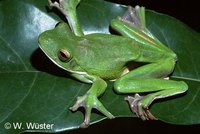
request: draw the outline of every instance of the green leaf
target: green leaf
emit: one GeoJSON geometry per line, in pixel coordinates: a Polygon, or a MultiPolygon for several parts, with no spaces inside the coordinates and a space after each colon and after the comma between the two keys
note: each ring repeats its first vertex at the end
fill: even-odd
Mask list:
{"type": "MultiPolygon", "coordinates": [[[[45,30],[52,29],[64,17],[56,11],[58,10],[49,10],[47,0],[1,0],[0,3],[0,89],[0,134],[11,134],[26,131],[55,132],[78,128],[79,124],[83,122],[83,113],[80,111],[73,113],[67,109],[75,102],[77,96],[82,95],[87,91],[90,86],[79,82],[69,77],[67,73],[56,66],[48,59],[38,47],[38,35],[45,30]],[[40,123],[53,124],[52,129],[31,130],[27,128],[26,123],[40,123]],[[21,129],[14,129],[13,123],[22,123],[21,129]],[[11,129],[5,129],[5,126],[8,127],[11,122],[11,129]]],[[[158,101],[152,105],[151,110],[154,115],[159,119],[174,124],[196,124],[200,123],[200,107],[198,103],[200,100],[199,94],[200,88],[199,79],[200,61],[199,57],[200,45],[200,35],[182,23],[172,17],[150,11],[147,11],[147,24],[150,29],[160,40],[171,48],[178,54],[179,60],[173,73],[172,78],[178,80],[183,80],[189,84],[189,91],[184,95],[162,101],[158,101]]],[[[78,8],[78,13],[85,32],[86,33],[100,32],[109,33],[109,24],[111,19],[123,14],[126,9],[126,7],[117,4],[113,4],[99,0],[83,0],[78,8]]],[[[124,100],[124,96],[115,94],[112,89],[112,82],[108,82],[109,86],[107,91],[100,99],[107,109],[117,117],[127,116],[131,117],[135,117],[124,100]]],[[[92,124],[106,118],[98,113],[92,113],[92,124]]]]}
{"type": "Polygon", "coordinates": [[[147,12],[147,21],[149,29],[165,44],[175,52],[178,56],[178,61],[174,72],[172,78],[176,80],[184,81],[188,84],[189,88],[188,92],[184,95],[180,95],[180,98],[174,97],[168,101],[160,102],[152,106],[153,114],[159,119],[169,123],[178,124],[200,124],[200,107],[198,104],[200,101],[200,65],[197,63],[200,63],[199,55],[200,47],[200,34],[194,31],[184,24],[176,19],[166,15],[151,12],[147,12]]]}

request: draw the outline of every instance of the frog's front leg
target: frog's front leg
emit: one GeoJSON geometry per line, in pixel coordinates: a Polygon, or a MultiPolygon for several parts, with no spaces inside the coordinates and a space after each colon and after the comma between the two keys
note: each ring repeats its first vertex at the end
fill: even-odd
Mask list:
{"type": "Polygon", "coordinates": [[[51,7],[54,7],[58,9],[66,18],[70,26],[70,27],[77,37],[78,36],[82,36],[84,35],[78,19],[77,17],[76,8],[80,2],[82,0],[58,0],[58,2],[56,1],[52,2],[52,0],[48,0],[49,3],[51,7]]]}
{"type": "Polygon", "coordinates": [[[104,92],[107,86],[106,82],[102,79],[98,77],[92,76],[82,77],[82,79],[79,75],[74,76],[80,80],[82,80],[88,82],[88,83],[92,82],[92,86],[84,96],[78,97],[76,103],[70,108],[72,111],[76,111],[79,107],[84,107],[85,111],[85,117],[84,121],[81,125],[82,128],[85,128],[89,126],[91,113],[92,108],[94,108],[98,110],[109,118],[114,118],[114,116],[108,111],[106,109],[103,105],[98,99],[98,97],[102,95],[104,92]],[[88,80],[88,81],[86,80],[87,78],[88,80]]]}
{"type": "Polygon", "coordinates": [[[149,105],[156,99],[164,98],[185,92],[188,88],[187,84],[185,82],[181,81],[168,80],[162,79],[165,77],[170,74],[173,70],[174,69],[175,61],[171,59],[167,59],[165,60],[161,60],[160,62],[148,64],[132,71],[122,77],[115,82],[114,87],[117,93],[138,93],[149,92],[154,92],[142,97],[141,97],[137,94],[133,97],[129,97],[131,96],[125,98],[130,104],[132,111],[136,113],[136,115],[140,117],[144,120],[151,119],[155,119],[154,117],[148,110],[149,105]]]}

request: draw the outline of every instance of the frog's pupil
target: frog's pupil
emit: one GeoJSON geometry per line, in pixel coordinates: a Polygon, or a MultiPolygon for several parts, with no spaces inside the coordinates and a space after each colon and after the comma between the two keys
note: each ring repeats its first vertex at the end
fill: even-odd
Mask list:
{"type": "Polygon", "coordinates": [[[61,50],[58,52],[58,56],[61,61],[65,62],[69,60],[70,58],[70,57],[69,53],[65,50],[61,50]]]}

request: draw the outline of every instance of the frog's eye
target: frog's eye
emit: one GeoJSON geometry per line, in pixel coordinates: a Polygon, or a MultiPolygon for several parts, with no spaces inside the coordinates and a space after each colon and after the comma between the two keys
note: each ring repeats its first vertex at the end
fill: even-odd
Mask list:
{"type": "Polygon", "coordinates": [[[70,60],[71,56],[70,58],[70,53],[65,49],[60,49],[58,52],[58,57],[62,62],[66,62],[70,60]]]}

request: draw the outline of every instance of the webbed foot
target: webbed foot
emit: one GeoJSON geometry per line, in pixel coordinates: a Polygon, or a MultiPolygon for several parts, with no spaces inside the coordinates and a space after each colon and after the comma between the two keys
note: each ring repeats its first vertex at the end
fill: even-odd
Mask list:
{"type": "Polygon", "coordinates": [[[118,19],[126,23],[128,23],[128,24],[133,26],[142,30],[146,27],[145,25],[145,21],[144,16],[145,18],[144,14],[145,15],[144,13],[145,11],[144,7],[135,6],[135,8],[134,8],[130,6],[128,6],[128,9],[126,13],[125,11],[125,13],[122,17],[118,17],[118,19]]]}
{"type": "Polygon", "coordinates": [[[144,105],[147,103],[144,103],[144,97],[139,95],[140,94],[135,94],[135,96],[134,97],[130,96],[125,97],[125,101],[126,100],[129,102],[131,110],[139,117],[143,120],[157,120],[151,113],[148,109],[148,105],[144,105]]]}
{"type": "Polygon", "coordinates": [[[90,119],[92,108],[95,108],[96,109],[106,116],[111,119],[115,117],[107,110],[106,109],[103,105],[98,99],[99,98],[95,97],[97,96],[89,93],[86,93],[86,94],[80,97],[78,97],[76,102],[70,109],[70,110],[75,111],[80,107],[83,107],[85,110],[85,117],[84,122],[79,126],[82,128],[86,128],[88,127],[90,123],[90,119]]]}
{"type": "Polygon", "coordinates": [[[120,15],[117,19],[113,19],[111,23],[111,27],[112,27],[120,33],[120,34],[125,35],[134,39],[136,38],[132,35],[136,35],[134,36],[139,37],[138,35],[142,35],[141,37],[145,36],[145,38],[155,38],[152,33],[148,30],[146,26],[145,15],[145,9],[144,7],[136,6],[134,7],[128,6],[128,9],[123,16],[120,17],[120,15]],[[126,32],[123,31],[126,30],[126,32]]]}

